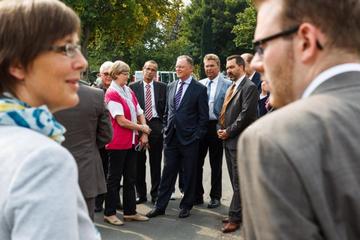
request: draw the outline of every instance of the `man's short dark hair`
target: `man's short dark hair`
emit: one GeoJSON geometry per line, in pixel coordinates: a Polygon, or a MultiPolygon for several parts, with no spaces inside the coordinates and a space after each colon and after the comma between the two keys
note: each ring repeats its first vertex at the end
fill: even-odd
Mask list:
{"type": "Polygon", "coordinates": [[[235,59],[237,65],[242,66],[244,70],[245,68],[245,62],[243,58],[242,59],[241,55],[232,55],[228,57],[227,56],[226,61],[229,61],[235,59]]]}

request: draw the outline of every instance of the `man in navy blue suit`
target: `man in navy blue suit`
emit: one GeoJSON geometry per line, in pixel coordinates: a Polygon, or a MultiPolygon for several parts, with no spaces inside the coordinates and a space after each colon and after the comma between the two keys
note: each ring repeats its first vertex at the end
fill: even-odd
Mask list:
{"type": "Polygon", "coordinates": [[[253,82],[257,87],[259,94],[262,92],[261,89],[261,78],[260,74],[253,69],[250,65],[251,62],[254,56],[252,56],[254,55],[249,53],[245,53],[240,56],[244,59],[245,63],[245,71],[247,78],[253,82]]]}
{"type": "Polygon", "coordinates": [[[177,173],[183,169],[184,195],[180,203],[180,209],[179,218],[184,218],[189,216],[194,203],[197,162],[199,149],[199,143],[206,133],[209,114],[207,88],[192,77],[193,67],[193,59],[185,54],[177,58],[176,67],[176,73],[180,80],[171,83],[168,87],[167,96],[167,101],[164,119],[164,166],[160,183],[158,197],[154,208],[146,215],[150,218],[165,214],[165,210],[169,201],[176,182],[177,173]]]}

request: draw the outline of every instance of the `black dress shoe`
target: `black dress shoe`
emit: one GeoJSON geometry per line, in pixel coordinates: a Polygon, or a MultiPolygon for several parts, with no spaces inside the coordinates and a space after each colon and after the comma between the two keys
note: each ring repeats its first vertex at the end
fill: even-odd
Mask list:
{"type": "Polygon", "coordinates": [[[190,210],[186,209],[181,209],[178,216],[180,218],[186,218],[190,216],[190,210]]]}
{"type": "Polygon", "coordinates": [[[220,200],[216,199],[211,199],[211,200],[208,205],[207,208],[211,209],[216,208],[220,206],[220,200]]]}
{"type": "Polygon", "coordinates": [[[97,212],[95,213],[102,212],[103,211],[103,207],[101,206],[99,207],[95,207],[94,211],[97,212]]]}
{"type": "Polygon", "coordinates": [[[147,202],[147,198],[139,198],[136,200],[136,204],[139,204],[147,202]]]}
{"type": "Polygon", "coordinates": [[[153,209],[145,215],[149,218],[152,218],[160,215],[164,215],[165,214],[165,210],[162,210],[155,208],[153,209]]]}
{"type": "Polygon", "coordinates": [[[198,199],[196,200],[195,200],[193,204],[196,205],[202,205],[204,203],[203,199],[198,199]]]}

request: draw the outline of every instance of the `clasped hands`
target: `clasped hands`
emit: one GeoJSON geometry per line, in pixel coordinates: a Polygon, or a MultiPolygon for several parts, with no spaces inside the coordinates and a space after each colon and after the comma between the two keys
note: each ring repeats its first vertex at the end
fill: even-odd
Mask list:
{"type": "Polygon", "coordinates": [[[151,130],[149,126],[145,124],[143,124],[142,127],[141,132],[142,130],[142,134],[139,140],[139,142],[141,150],[144,149],[149,149],[149,142],[148,137],[151,132],[151,130]]]}
{"type": "Polygon", "coordinates": [[[226,133],[226,129],[219,129],[217,132],[218,138],[223,139],[221,140],[225,140],[229,138],[229,136],[227,132],[226,133]]]}

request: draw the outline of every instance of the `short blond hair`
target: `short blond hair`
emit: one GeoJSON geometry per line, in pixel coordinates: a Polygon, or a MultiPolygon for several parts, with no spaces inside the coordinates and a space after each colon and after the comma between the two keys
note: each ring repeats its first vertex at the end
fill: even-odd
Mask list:
{"type": "Polygon", "coordinates": [[[110,77],[111,75],[112,79],[116,79],[117,76],[121,73],[126,72],[130,72],[130,68],[128,64],[122,61],[118,60],[114,62],[110,69],[110,77]]]}

